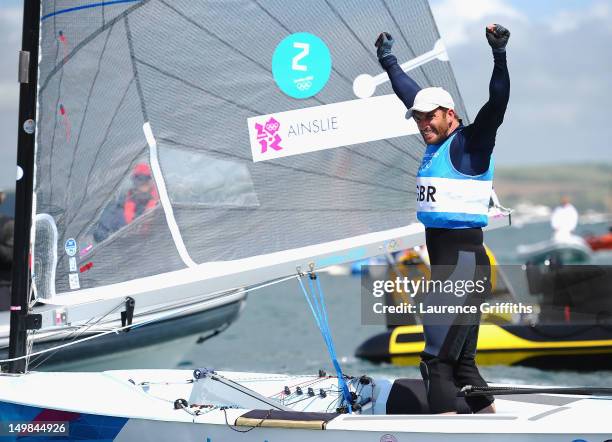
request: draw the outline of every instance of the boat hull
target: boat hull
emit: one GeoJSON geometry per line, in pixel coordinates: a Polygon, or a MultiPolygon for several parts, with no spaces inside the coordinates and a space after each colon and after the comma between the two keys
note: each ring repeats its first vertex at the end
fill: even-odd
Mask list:
{"type": "MultiPolygon", "coordinates": [[[[541,395],[498,397],[496,401],[498,413],[494,415],[472,414],[446,415],[416,414],[387,414],[384,410],[389,407],[389,387],[394,380],[374,379],[376,405],[360,414],[331,414],[329,420],[318,430],[297,428],[301,411],[310,409],[323,414],[330,405],[330,398],[313,398],[292,403],[298,417],[272,428],[263,420],[261,426],[233,426],[237,418],[250,411],[237,405],[224,410],[219,407],[203,409],[201,414],[195,415],[198,408],[174,409],[175,399],[188,397],[195,384],[189,370],[126,370],[97,373],[33,373],[19,376],[0,375],[0,421],[6,426],[11,423],[67,422],[70,439],[129,441],[258,441],[278,442],[285,441],[336,441],[425,442],[512,441],[608,440],[612,438],[612,426],[603,417],[612,414],[612,397],[541,395]]],[[[249,387],[250,391],[267,396],[288,384],[293,392],[296,385],[329,385],[337,380],[329,377],[281,375],[276,374],[221,372],[220,376],[249,387]]]]}
{"type": "MultiPolygon", "coordinates": [[[[612,331],[609,327],[593,326],[540,326],[483,324],[480,329],[478,345],[477,361],[479,365],[516,365],[545,369],[550,368],[586,371],[612,369],[612,331]]],[[[418,365],[424,346],[422,326],[401,326],[374,336],[363,343],[356,351],[356,356],[377,363],[385,362],[405,366],[418,365]]]]}
{"type": "Polygon", "coordinates": [[[587,237],[586,241],[593,251],[604,250],[612,250],[612,233],[608,233],[603,235],[587,237]]]}
{"type": "MultiPolygon", "coordinates": [[[[165,442],[173,440],[187,442],[218,442],[233,441],[256,442],[285,442],[289,440],[293,442],[338,442],[342,441],[363,442],[379,441],[384,442],[489,442],[493,440],[503,442],[552,442],[582,440],[597,438],[612,437],[612,432],[595,434],[591,433],[557,434],[511,434],[489,433],[451,434],[447,432],[441,433],[433,429],[443,422],[430,422],[432,431],[411,431],[407,428],[389,430],[335,430],[328,429],[324,431],[274,428],[257,428],[247,432],[248,428],[233,427],[223,424],[183,423],[138,419],[113,418],[105,416],[79,415],[69,428],[79,428],[71,436],[71,440],[101,440],[119,442],[132,442],[145,440],[151,442],[165,442]]],[[[410,423],[418,420],[405,416],[405,426],[409,427],[410,423]]],[[[38,436],[35,440],[53,440],[52,436],[48,439],[38,436]]],[[[362,424],[370,423],[364,418],[362,424]]]]}
{"type": "MultiPolygon", "coordinates": [[[[178,315],[157,321],[153,321],[125,332],[107,334],[88,341],[64,348],[48,357],[44,354],[38,361],[45,359],[36,369],[75,370],[96,370],[100,361],[104,361],[107,368],[111,359],[118,361],[113,366],[124,368],[138,367],[145,368],[168,367],[169,351],[151,351],[151,349],[168,343],[179,351],[176,343],[185,339],[197,341],[200,336],[206,336],[223,329],[237,319],[245,303],[246,294],[242,292],[212,304],[205,302],[195,305],[191,313],[178,315]]],[[[49,349],[67,342],[65,333],[47,337],[41,335],[34,341],[33,352],[49,349]]],[[[119,321],[111,321],[101,324],[106,329],[122,326],[119,321]]],[[[0,359],[6,359],[8,355],[8,347],[0,348],[0,359]]],[[[161,308],[154,313],[157,315],[169,313],[173,310],[161,308]]],[[[150,316],[142,315],[134,318],[135,322],[147,320],[150,316]]],[[[87,333],[79,334],[80,339],[92,334],[93,328],[87,333]]]]}

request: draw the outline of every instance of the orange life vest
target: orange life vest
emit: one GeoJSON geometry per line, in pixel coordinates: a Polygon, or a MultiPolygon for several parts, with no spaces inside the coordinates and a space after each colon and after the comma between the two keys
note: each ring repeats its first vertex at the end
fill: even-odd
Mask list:
{"type": "MultiPolygon", "coordinates": [[[[137,205],[132,196],[132,192],[131,190],[127,193],[124,205],[124,217],[126,224],[130,224],[134,220],[136,216],[137,205]]],[[[150,198],[147,203],[143,212],[144,213],[156,207],[159,200],[159,196],[157,191],[154,186],[150,192],[150,198]]]]}

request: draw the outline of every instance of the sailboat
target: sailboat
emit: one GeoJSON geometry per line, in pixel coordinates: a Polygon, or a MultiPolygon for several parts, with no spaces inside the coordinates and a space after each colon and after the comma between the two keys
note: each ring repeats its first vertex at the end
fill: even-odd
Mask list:
{"type": "MultiPolygon", "coordinates": [[[[542,440],[612,438],[609,422],[597,417],[612,413],[609,390],[493,386],[486,391],[468,387],[461,391],[457,408],[465,409],[465,396],[498,393],[498,415],[428,415],[422,381],[344,375],[334,350],[318,269],[420,244],[425,236],[414,215],[413,179],[422,146],[413,121],[404,121],[404,111],[382,76],[370,41],[381,28],[397,33],[407,43],[398,55],[422,84],[444,84],[455,97],[459,96],[427,2],[316,1],[291,4],[275,0],[188,2],[148,0],[66,3],[25,1],[23,69],[29,65],[28,82],[21,85],[18,198],[14,288],[11,311],[11,351],[8,372],[0,375],[0,413],[4,434],[60,436],[68,439],[141,440],[347,441],[542,440]],[[225,372],[202,367],[191,370],[124,370],[95,373],[28,372],[28,334],[46,321],[48,311],[69,306],[75,318],[96,317],[131,298],[135,311],[163,300],[180,304],[203,293],[223,293],[245,286],[250,291],[287,280],[298,280],[334,363],[335,377],[321,373],[301,375],[225,372]],[[76,278],[70,270],[70,260],[129,170],[144,161],[149,165],[160,196],[160,209],[144,215],[139,235],[98,245],[94,266],[76,278]],[[38,251],[30,226],[40,212],[52,215],[66,253],[58,260],[55,282],[63,288],[51,297],[35,299],[44,307],[34,305],[29,250],[38,251]],[[275,50],[297,72],[293,82],[274,81],[275,50]],[[68,169],[56,170],[53,160],[70,152],[75,161],[68,169]],[[59,176],[64,180],[50,188],[47,176],[59,176]],[[309,72],[311,61],[321,69],[309,72]]],[[[492,213],[491,226],[508,225],[508,215],[492,213]]]]}

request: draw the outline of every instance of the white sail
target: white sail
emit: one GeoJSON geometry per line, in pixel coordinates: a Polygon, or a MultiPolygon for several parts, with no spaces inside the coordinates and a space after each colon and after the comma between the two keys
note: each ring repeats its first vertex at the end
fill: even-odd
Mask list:
{"type": "MultiPolygon", "coordinates": [[[[358,98],[352,89],[357,77],[367,74],[377,78],[384,74],[376,58],[372,39],[384,28],[401,40],[396,55],[422,86],[442,85],[454,95],[459,115],[467,115],[426,2],[387,2],[383,13],[372,2],[357,0],[341,2],[316,1],[289,7],[282,1],[201,2],[145,0],[71,4],[59,1],[42,2],[36,156],[36,213],[55,222],[58,244],[46,244],[51,236],[37,238],[34,255],[57,248],[53,270],[36,273],[39,300],[52,306],[99,303],[102,311],[116,298],[133,296],[139,307],[215,293],[316,268],[409,247],[423,242],[422,228],[415,222],[414,177],[423,148],[413,121],[404,119],[403,104],[394,96],[389,82],[378,82],[373,98],[358,98]],[[301,100],[287,95],[274,80],[272,58],[282,39],[304,29],[325,43],[331,62],[329,79],[317,94],[301,100]],[[256,127],[275,117],[284,150],[259,151],[256,127]],[[151,181],[141,189],[135,180],[147,175],[151,181]]],[[[306,56],[294,63],[304,69],[313,61],[306,56]]],[[[76,308],[70,312],[73,320],[81,317],[76,308]]],[[[92,313],[88,305],[82,318],[92,313]]]]}
{"type": "MultiPolygon", "coordinates": [[[[222,292],[255,284],[261,281],[273,280],[281,276],[321,269],[326,267],[412,247],[424,243],[424,229],[422,225],[414,223],[406,227],[383,232],[378,232],[342,240],[228,262],[207,263],[167,273],[101,287],[81,290],[48,299],[40,300],[52,308],[58,305],[71,306],[71,318],[75,320],[85,320],[91,316],[90,303],[96,302],[99,308],[109,308],[117,303],[117,299],[129,296],[135,299],[141,308],[163,302],[186,302],[192,299],[203,299],[202,293],[208,293],[211,298],[222,292]]],[[[497,228],[507,225],[509,219],[505,216],[491,217],[489,228],[497,228]]],[[[40,312],[50,308],[39,308],[40,312]]]]}

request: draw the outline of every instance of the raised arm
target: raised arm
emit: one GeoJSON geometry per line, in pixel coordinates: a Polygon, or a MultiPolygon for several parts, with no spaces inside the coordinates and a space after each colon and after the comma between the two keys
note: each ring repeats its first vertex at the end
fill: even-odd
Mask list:
{"type": "Polygon", "coordinates": [[[381,65],[387,73],[390,79],[392,87],[395,93],[405,105],[408,109],[412,107],[416,95],[420,89],[419,85],[402,70],[397,61],[397,58],[391,53],[391,49],[394,42],[390,34],[385,32],[380,34],[375,44],[379,61],[381,65]]]}
{"type": "Polygon", "coordinates": [[[469,134],[465,147],[465,152],[484,152],[490,155],[493,150],[497,130],[502,124],[509,99],[510,91],[510,80],[506,60],[506,54],[505,47],[510,35],[509,31],[500,25],[489,25],[486,31],[486,35],[493,52],[494,65],[489,87],[489,99],[480,110],[469,130],[469,134]]]}

